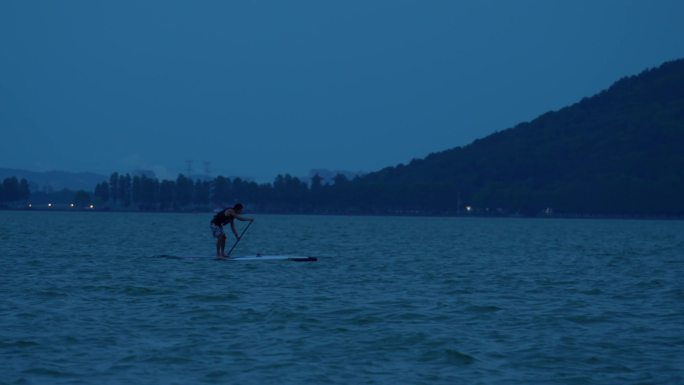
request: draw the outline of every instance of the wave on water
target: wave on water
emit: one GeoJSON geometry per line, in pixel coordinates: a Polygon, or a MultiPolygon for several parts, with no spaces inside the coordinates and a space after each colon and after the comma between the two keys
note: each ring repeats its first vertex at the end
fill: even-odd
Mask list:
{"type": "Polygon", "coordinates": [[[684,222],[443,218],[287,216],[259,216],[260,225],[239,246],[239,255],[254,255],[268,249],[275,255],[329,255],[323,263],[212,263],[213,240],[206,231],[206,217],[197,215],[103,213],[97,217],[83,213],[0,213],[0,218],[14,223],[0,250],[0,384],[201,384],[205,383],[276,384],[493,384],[498,385],[641,384],[678,385],[684,383],[683,285],[684,255],[673,245],[684,245],[684,222]],[[87,230],[102,252],[96,254],[92,244],[73,244],[87,230]],[[111,231],[98,235],[90,230],[101,227],[104,215],[111,231]],[[54,225],[35,230],[46,215],[54,225]],[[172,240],[160,228],[175,231],[172,240]],[[37,259],[33,250],[49,250],[37,259]]]}

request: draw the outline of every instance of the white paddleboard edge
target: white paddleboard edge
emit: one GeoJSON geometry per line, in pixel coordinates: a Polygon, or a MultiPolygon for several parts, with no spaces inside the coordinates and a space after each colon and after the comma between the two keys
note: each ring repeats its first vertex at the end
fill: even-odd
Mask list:
{"type": "Polygon", "coordinates": [[[250,261],[273,260],[283,260],[299,262],[310,262],[317,261],[316,257],[293,256],[283,255],[258,255],[254,256],[240,256],[227,258],[226,260],[237,261],[250,261]]]}

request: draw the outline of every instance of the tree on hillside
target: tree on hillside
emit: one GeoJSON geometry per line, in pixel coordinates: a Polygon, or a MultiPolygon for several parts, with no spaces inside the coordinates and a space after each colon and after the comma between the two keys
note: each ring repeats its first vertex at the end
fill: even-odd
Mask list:
{"type": "Polygon", "coordinates": [[[159,190],[159,200],[160,208],[164,210],[168,210],[175,207],[176,191],[176,183],[173,181],[165,180],[160,183],[159,190]]]}
{"type": "Polygon", "coordinates": [[[129,173],[119,176],[118,187],[119,197],[122,207],[128,207],[131,205],[132,197],[132,179],[129,173]]]}
{"type": "Polygon", "coordinates": [[[217,205],[221,205],[232,201],[231,192],[231,180],[222,176],[219,176],[214,179],[212,185],[211,202],[217,205]]]}
{"type": "Polygon", "coordinates": [[[105,203],[109,201],[110,191],[110,185],[106,182],[101,182],[96,185],[93,196],[96,204],[100,205],[105,203]]]}
{"type": "Polygon", "coordinates": [[[175,202],[181,207],[185,207],[189,206],[192,201],[193,196],[194,184],[192,180],[186,177],[182,174],[179,174],[176,180],[176,189],[175,202]]]}
{"type": "Polygon", "coordinates": [[[211,183],[207,181],[196,180],[194,184],[194,191],[193,198],[194,196],[193,202],[197,205],[203,206],[208,204],[210,200],[211,192],[211,183]]]}
{"type": "Polygon", "coordinates": [[[111,190],[109,196],[111,197],[111,201],[115,204],[120,200],[119,189],[118,185],[119,181],[119,175],[117,172],[113,172],[110,177],[109,186],[111,190]]]}
{"type": "Polygon", "coordinates": [[[91,200],[90,194],[83,190],[80,190],[75,193],[73,200],[75,206],[78,207],[83,208],[87,207],[92,203],[91,200]]]}
{"type": "Polygon", "coordinates": [[[24,179],[19,180],[15,177],[8,177],[10,178],[5,178],[0,186],[0,202],[10,202],[23,200],[27,200],[30,196],[30,192],[28,182],[24,179]]]}

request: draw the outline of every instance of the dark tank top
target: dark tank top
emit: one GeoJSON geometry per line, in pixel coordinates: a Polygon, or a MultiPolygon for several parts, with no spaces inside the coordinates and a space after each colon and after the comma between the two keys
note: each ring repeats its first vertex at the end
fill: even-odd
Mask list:
{"type": "Polygon", "coordinates": [[[222,226],[231,222],[234,220],[234,216],[226,216],[225,213],[227,209],[224,209],[215,215],[211,221],[211,223],[216,225],[218,226],[222,226]]]}

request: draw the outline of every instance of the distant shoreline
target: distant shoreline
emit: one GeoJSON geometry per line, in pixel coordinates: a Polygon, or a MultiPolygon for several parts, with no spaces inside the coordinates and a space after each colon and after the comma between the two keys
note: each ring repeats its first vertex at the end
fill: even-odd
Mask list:
{"type": "MultiPolygon", "coordinates": [[[[493,218],[516,219],[599,219],[622,220],[648,220],[679,221],[684,220],[684,216],[620,215],[582,214],[525,215],[517,214],[501,215],[470,213],[471,214],[439,213],[375,213],[351,212],[297,212],[275,211],[260,211],[256,210],[249,213],[255,215],[276,215],[315,216],[343,216],[374,217],[403,217],[446,218],[493,218]]],[[[155,211],[133,210],[109,209],[65,208],[16,208],[0,207],[0,211],[29,212],[35,212],[106,213],[129,213],[148,214],[152,213],[167,214],[201,214],[212,215],[215,210],[159,210],[155,211]]]]}

